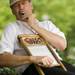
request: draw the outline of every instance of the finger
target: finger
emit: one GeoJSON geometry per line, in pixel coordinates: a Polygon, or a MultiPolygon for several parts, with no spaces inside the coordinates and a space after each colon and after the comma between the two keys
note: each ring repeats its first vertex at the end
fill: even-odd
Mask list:
{"type": "Polygon", "coordinates": [[[52,67],[51,66],[53,62],[50,58],[51,57],[46,57],[43,59],[44,65],[44,66],[48,67],[52,67]]]}
{"type": "Polygon", "coordinates": [[[50,57],[49,58],[48,56],[48,60],[52,65],[53,61],[50,57]]]}
{"type": "Polygon", "coordinates": [[[37,65],[44,67],[47,65],[44,57],[42,60],[41,58],[41,62],[37,65]]]}
{"type": "Polygon", "coordinates": [[[48,58],[46,61],[47,66],[50,66],[51,64],[48,58]]]}
{"type": "Polygon", "coordinates": [[[48,67],[50,64],[48,61],[47,57],[46,56],[43,60],[43,63],[44,67],[48,67]]]}

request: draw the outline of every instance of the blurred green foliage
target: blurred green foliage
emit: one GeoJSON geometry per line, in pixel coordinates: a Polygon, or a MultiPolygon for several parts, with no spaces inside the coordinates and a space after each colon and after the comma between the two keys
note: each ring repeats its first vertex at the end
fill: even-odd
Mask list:
{"type": "Polygon", "coordinates": [[[17,75],[17,73],[15,69],[13,68],[3,67],[1,68],[0,69],[0,75],[17,75]]]}
{"type": "MultiPolygon", "coordinates": [[[[52,20],[55,25],[56,23],[56,27],[57,25],[60,29],[61,30],[64,32],[68,41],[68,46],[65,52],[65,55],[68,56],[68,55],[73,53],[74,55],[75,53],[75,46],[74,48],[75,44],[75,33],[74,35],[75,29],[74,30],[75,26],[75,0],[33,0],[33,2],[34,12],[35,12],[38,19],[41,20],[42,20],[42,16],[46,14],[47,15],[48,15],[50,20],[52,20]]],[[[9,6],[9,1],[7,0],[0,0],[0,37],[2,33],[4,28],[5,28],[8,23],[15,20],[15,17],[13,16],[9,6]]],[[[75,55],[71,56],[73,55],[70,56],[72,57],[75,55]]],[[[62,55],[61,52],[60,54],[62,55]]]]}

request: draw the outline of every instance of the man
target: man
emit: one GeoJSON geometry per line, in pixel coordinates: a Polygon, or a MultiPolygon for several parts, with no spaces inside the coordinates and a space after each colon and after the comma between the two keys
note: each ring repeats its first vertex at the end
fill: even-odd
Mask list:
{"type": "MultiPolygon", "coordinates": [[[[51,65],[53,61],[52,61],[51,57],[43,56],[27,56],[27,54],[25,50],[19,45],[18,41],[17,36],[21,34],[38,34],[44,38],[48,43],[54,47],[54,48],[59,49],[62,51],[66,48],[66,40],[64,34],[50,21],[39,22],[34,16],[33,13],[33,9],[31,0],[10,0],[10,6],[14,15],[15,15],[17,20],[16,21],[16,22],[9,24],[7,28],[5,30],[3,35],[2,36],[2,37],[0,45],[0,65],[2,66],[6,66],[10,67],[11,66],[16,67],[16,70],[22,75],[38,75],[38,74],[34,66],[32,65],[28,65],[33,63],[38,65],[41,66],[46,75],[61,75],[59,74],[64,75],[74,75],[75,73],[75,68],[68,64],[64,62],[63,63],[66,67],[68,70],[68,72],[65,72],[60,66],[52,67],[50,69],[50,65],[51,65]],[[45,68],[46,65],[49,68],[45,68]],[[17,69],[17,66],[21,66],[19,67],[17,69]],[[43,64],[40,64],[41,63],[43,64]]],[[[57,54],[59,59],[62,60],[59,56],[58,54],[57,54]]],[[[58,53],[56,51],[54,52],[58,53]]]]}

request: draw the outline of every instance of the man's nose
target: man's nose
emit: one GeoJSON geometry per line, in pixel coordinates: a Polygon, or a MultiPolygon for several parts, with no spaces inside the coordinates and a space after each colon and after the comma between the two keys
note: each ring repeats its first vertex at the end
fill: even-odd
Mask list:
{"type": "Polygon", "coordinates": [[[19,4],[19,6],[20,10],[24,9],[24,5],[23,4],[19,4]]]}

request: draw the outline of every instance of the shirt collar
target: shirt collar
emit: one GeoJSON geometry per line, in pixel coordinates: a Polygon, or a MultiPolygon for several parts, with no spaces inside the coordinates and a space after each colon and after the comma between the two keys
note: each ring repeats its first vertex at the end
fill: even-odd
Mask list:
{"type": "MultiPolygon", "coordinates": [[[[38,34],[35,30],[30,27],[27,23],[19,20],[15,21],[20,25],[22,25],[29,29],[30,30],[35,34],[38,34]]],[[[36,19],[37,25],[40,25],[39,22],[40,24],[39,20],[36,19]]]]}

